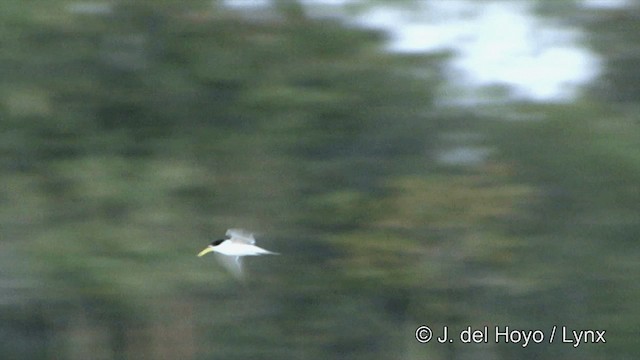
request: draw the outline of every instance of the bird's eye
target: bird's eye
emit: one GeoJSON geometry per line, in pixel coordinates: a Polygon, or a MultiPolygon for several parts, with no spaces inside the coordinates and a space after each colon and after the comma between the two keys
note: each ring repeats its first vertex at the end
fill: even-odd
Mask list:
{"type": "Polygon", "coordinates": [[[217,240],[212,243],[213,246],[216,246],[220,244],[227,239],[219,239],[221,240],[217,240]]]}

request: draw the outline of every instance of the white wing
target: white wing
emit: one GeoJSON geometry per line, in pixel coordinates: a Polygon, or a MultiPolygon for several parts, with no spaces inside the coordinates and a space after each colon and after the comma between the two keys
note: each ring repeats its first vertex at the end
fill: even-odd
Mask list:
{"type": "Polygon", "coordinates": [[[219,263],[226,269],[235,277],[242,280],[243,272],[241,260],[241,257],[237,256],[228,256],[216,253],[215,256],[219,263]]]}
{"type": "Polygon", "coordinates": [[[253,234],[245,230],[235,228],[237,229],[228,229],[226,233],[227,236],[231,237],[235,241],[252,245],[255,244],[255,239],[253,235],[253,234]]]}

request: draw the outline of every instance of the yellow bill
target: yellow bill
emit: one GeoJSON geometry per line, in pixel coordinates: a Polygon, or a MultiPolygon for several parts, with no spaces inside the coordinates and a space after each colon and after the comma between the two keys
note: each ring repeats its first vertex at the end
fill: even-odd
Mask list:
{"type": "Polygon", "coordinates": [[[210,246],[208,246],[199,253],[198,254],[197,256],[200,257],[208,253],[213,251],[213,248],[210,246]]]}

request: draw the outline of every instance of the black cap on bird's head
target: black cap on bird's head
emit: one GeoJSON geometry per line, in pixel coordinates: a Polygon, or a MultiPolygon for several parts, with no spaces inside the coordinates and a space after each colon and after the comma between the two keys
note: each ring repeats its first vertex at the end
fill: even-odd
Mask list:
{"type": "Polygon", "coordinates": [[[223,238],[225,239],[220,239],[216,240],[211,243],[211,246],[215,246],[219,245],[223,242],[229,239],[227,238],[223,238]]]}
{"type": "Polygon", "coordinates": [[[219,245],[230,238],[231,237],[225,237],[227,238],[219,239],[214,241],[199,253],[198,256],[200,257],[210,252],[214,251],[214,247],[219,245]]]}

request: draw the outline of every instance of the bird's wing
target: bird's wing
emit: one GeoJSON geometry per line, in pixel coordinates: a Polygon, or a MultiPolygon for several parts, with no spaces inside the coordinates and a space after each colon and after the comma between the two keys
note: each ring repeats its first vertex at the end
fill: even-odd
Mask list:
{"type": "Polygon", "coordinates": [[[228,256],[216,253],[215,256],[219,263],[232,274],[235,278],[241,279],[243,275],[242,263],[241,262],[241,257],[237,256],[228,256]]]}
{"type": "Polygon", "coordinates": [[[252,233],[242,229],[228,229],[226,233],[226,235],[233,239],[235,241],[252,245],[255,244],[255,239],[252,233]]]}

